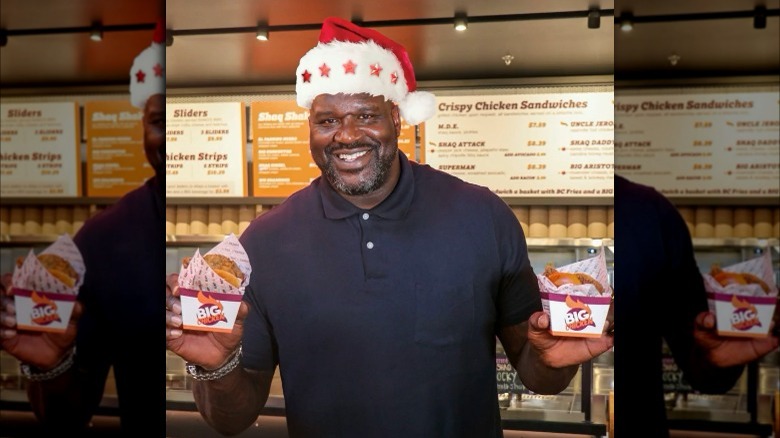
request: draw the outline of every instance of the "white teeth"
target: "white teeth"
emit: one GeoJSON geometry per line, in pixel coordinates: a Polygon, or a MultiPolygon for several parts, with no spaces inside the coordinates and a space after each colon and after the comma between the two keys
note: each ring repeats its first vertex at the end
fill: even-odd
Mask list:
{"type": "Polygon", "coordinates": [[[364,151],[360,152],[357,152],[349,154],[338,154],[338,156],[341,160],[349,162],[353,161],[360,157],[361,157],[367,153],[369,151],[364,151]]]}

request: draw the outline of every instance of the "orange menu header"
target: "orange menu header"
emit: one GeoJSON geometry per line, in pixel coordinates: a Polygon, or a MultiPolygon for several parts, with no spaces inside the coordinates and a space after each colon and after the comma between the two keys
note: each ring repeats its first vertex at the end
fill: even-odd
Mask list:
{"type": "Polygon", "coordinates": [[[143,112],[133,106],[127,101],[98,101],[85,103],[85,128],[87,143],[87,196],[121,196],[143,184],[145,180],[153,176],[154,172],[146,160],[143,145],[143,112]]]}
{"type": "Polygon", "coordinates": [[[254,178],[253,187],[255,196],[286,197],[308,185],[311,181],[320,175],[320,171],[312,159],[309,150],[308,111],[298,106],[292,99],[288,101],[253,102],[251,106],[251,127],[253,150],[254,178]]]}

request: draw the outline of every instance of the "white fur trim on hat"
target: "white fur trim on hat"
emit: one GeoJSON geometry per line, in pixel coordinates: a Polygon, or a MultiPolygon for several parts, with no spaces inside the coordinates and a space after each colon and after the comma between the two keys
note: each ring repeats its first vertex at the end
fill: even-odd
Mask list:
{"type": "Polygon", "coordinates": [[[418,124],[433,115],[435,111],[435,100],[430,93],[415,91],[410,94],[401,64],[392,51],[384,48],[369,39],[363,42],[334,41],[327,43],[320,43],[303,56],[296,71],[296,84],[297,102],[299,106],[310,109],[313,100],[320,94],[356,94],[365,93],[375,96],[382,96],[397,103],[406,122],[412,124],[418,124]]]}
{"type": "Polygon", "coordinates": [[[164,46],[159,43],[153,42],[150,46],[141,52],[135,59],[130,71],[130,99],[133,106],[143,110],[149,97],[155,94],[165,94],[165,53],[164,46]]]}
{"type": "Polygon", "coordinates": [[[398,104],[401,116],[409,125],[416,125],[430,118],[435,114],[436,106],[435,96],[432,93],[423,91],[415,91],[407,94],[406,98],[398,104]]]}

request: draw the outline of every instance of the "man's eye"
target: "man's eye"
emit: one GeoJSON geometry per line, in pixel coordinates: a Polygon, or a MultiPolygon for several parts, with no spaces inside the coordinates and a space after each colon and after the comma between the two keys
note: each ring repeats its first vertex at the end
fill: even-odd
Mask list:
{"type": "Polygon", "coordinates": [[[377,116],[374,114],[361,114],[359,117],[360,119],[365,120],[369,120],[374,118],[377,116]]]}
{"type": "Polygon", "coordinates": [[[333,118],[328,118],[326,119],[322,119],[320,122],[320,124],[329,125],[335,124],[337,123],[337,119],[333,118]]]}

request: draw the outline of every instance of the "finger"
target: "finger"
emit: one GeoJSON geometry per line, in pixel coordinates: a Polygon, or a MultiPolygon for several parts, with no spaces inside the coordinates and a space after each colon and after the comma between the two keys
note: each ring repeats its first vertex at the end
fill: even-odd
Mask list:
{"type": "Polygon", "coordinates": [[[716,323],[714,314],[708,312],[705,316],[703,321],[703,325],[706,329],[711,330],[715,327],[715,323],[716,323]]]}
{"type": "Polygon", "coordinates": [[[5,296],[13,296],[12,285],[12,274],[7,273],[0,275],[0,295],[5,296]]]}
{"type": "Polygon", "coordinates": [[[177,290],[178,288],[178,273],[170,273],[166,278],[166,286],[169,291],[175,296],[178,296],[177,290]]]}
{"type": "Polygon", "coordinates": [[[5,339],[9,339],[15,337],[17,333],[16,330],[10,329],[3,329],[1,330],[0,331],[0,338],[5,339]]]}
{"type": "Polygon", "coordinates": [[[178,328],[182,326],[182,319],[180,315],[170,311],[166,311],[166,326],[170,328],[178,328]]]}
{"type": "Polygon", "coordinates": [[[83,312],[83,306],[81,302],[77,300],[72,310],[70,324],[76,324],[81,316],[83,312]]]}
{"type": "Polygon", "coordinates": [[[17,322],[15,316],[11,314],[2,313],[0,317],[0,325],[5,329],[15,330],[17,322]]]}
{"type": "Polygon", "coordinates": [[[5,313],[11,314],[15,315],[15,309],[14,300],[11,298],[7,297],[4,297],[0,298],[0,309],[5,313]]]}
{"type": "Polygon", "coordinates": [[[182,334],[183,333],[181,329],[166,329],[166,340],[169,340],[168,341],[180,338],[182,334]]]}
{"type": "Polygon", "coordinates": [[[700,329],[710,330],[714,327],[715,323],[715,318],[713,314],[707,311],[701,312],[695,317],[695,323],[700,329]]]}
{"type": "Polygon", "coordinates": [[[167,293],[166,298],[166,310],[177,314],[181,315],[182,311],[180,300],[180,298],[167,293]]]}
{"type": "Polygon", "coordinates": [[[549,316],[544,312],[540,311],[533,313],[529,319],[529,324],[531,329],[541,331],[546,330],[549,326],[549,316]]]}
{"type": "Polygon", "coordinates": [[[240,305],[237,313],[236,322],[242,321],[248,316],[249,310],[249,306],[247,302],[243,301],[242,301],[240,305]]]}

